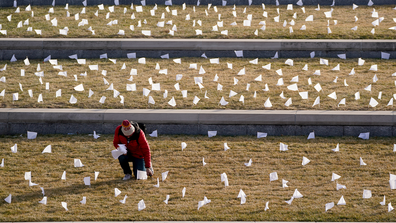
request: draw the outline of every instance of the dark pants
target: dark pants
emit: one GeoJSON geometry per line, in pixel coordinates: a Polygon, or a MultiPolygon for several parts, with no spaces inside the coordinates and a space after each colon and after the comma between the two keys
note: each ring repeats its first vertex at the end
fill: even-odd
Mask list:
{"type": "Polygon", "coordinates": [[[131,174],[132,176],[132,172],[130,167],[129,162],[132,162],[133,166],[133,172],[136,179],[137,177],[137,170],[144,171],[146,171],[144,159],[141,159],[133,157],[130,153],[127,153],[127,155],[120,155],[118,159],[123,170],[124,174],[131,174]]]}

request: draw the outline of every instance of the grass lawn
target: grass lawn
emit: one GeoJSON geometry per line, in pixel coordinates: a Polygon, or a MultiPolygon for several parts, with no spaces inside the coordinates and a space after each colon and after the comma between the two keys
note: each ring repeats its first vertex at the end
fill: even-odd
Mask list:
{"type": "Polygon", "coordinates": [[[286,59],[259,59],[257,64],[250,63],[254,58],[219,58],[219,64],[212,64],[209,59],[201,58],[181,58],[181,64],[176,63],[171,59],[158,59],[146,58],[146,64],[139,64],[137,59],[117,59],[115,64],[107,59],[88,59],[85,64],[79,64],[74,60],[58,60],[58,66],[62,65],[62,70],[56,69],[48,62],[44,63],[40,60],[31,60],[27,67],[22,60],[12,63],[5,61],[0,61],[0,68],[7,64],[7,70],[0,72],[0,78],[4,77],[5,83],[0,81],[0,93],[4,90],[5,96],[0,98],[0,107],[7,108],[126,108],[149,109],[237,109],[246,110],[269,109],[305,110],[309,109],[324,110],[393,110],[393,106],[387,106],[396,93],[395,86],[396,77],[391,75],[396,72],[395,60],[366,59],[363,66],[358,66],[358,59],[341,59],[329,58],[329,66],[319,64],[320,58],[316,57],[312,59],[294,59],[294,66],[285,65],[286,59]],[[38,65],[44,73],[41,84],[40,79],[36,74],[38,65]],[[193,82],[195,77],[202,77],[202,88],[193,82]],[[379,104],[375,107],[368,106],[371,98],[375,99],[379,104]],[[150,79],[153,84],[160,83],[160,90],[153,90],[150,79]],[[297,84],[298,91],[289,90],[288,85],[297,84]],[[84,86],[84,91],[77,91],[73,88],[80,84],[84,86]],[[303,99],[298,92],[308,92],[308,99],[303,99]],[[68,103],[72,95],[77,99],[77,104],[68,103]],[[127,90],[127,84],[136,86],[136,91],[127,90]],[[88,65],[98,65],[99,70],[90,70],[88,65]],[[219,104],[222,97],[229,103],[224,106],[219,104]],[[264,102],[268,100],[272,103],[272,107],[264,107],[264,102]],[[320,104],[313,106],[316,97],[320,97],[320,104]],[[144,87],[150,91],[147,96],[142,95],[144,87]],[[313,87],[318,84],[323,88],[319,92],[313,87]],[[284,105],[288,99],[292,99],[292,104],[288,106],[284,105]],[[13,100],[13,93],[18,93],[18,101],[13,100]],[[167,103],[174,97],[176,106],[167,103]],[[327,96],[335,92],[337,100],[327,96]],[[107,98],[103,104],[98,102],[103,96],[107,98]],[[190,69],[190,64],[196,64],[198,69],[190,69]],[[196,96],[200,99],[196,106],[193,102],[196,96]],[[377,65],[377,71],[369,70],[373,65],[377,65]],[[136,69],[137,75],[130,75],[132,69],[136,69]],[[355,101],[355,95],[359,91],[360,99],[355,101]],[[198,74],[201,67],[205,70],[205,74],[198,74]],[[345,97],[346,105],[338,105],[345,97]],[[340,64],[340,71],[331,70],[340,64]],[[244,68],[246,75],[237,75],[244,68]],[[187,90],[187,97],[183,97],[182,90],[187,90]],[[61,76],[58,72],[67,72],[67,76],[61,76]],[[61,96],[56,98],[56,92],[61,90],[61,96]],[[298,75],[298,82],[290,81],[298,75]],[[124,96],[124,104],[120,104],[121,96],[124,96]],[[149,96],[153,99],[155,104],[149,103],[149,96]],[[180,80],[175,80],[179,74],[183,74],[180,80]],[[95,93],[88,98],[90,89],[95,93]],[[21,76],[21,69],[25,70],[25,76],[21,76]],[[284,85],[277,85],[282,78],[284,85]],[[115,90],[108,90],[112,83],[115,90]],[[302,70],[305,65],[309,67],[307,71],[302,70]],[[43,101],[38,103],[40,93],[43,101]],[[354,75],[350,75],[352,69],[356,71],[354,75]],[[230,95],[231,91],[236,92],[235,96],[230,95]],[[272,69],[264,69],[268,64],[272,69]],[[174,87],[179,83],[179,91],[174,87]],[[32,90],[32,97],[29,96],[29,90],[32,90]],[[283,91],[284,99],[279,96],[283,91]],[[321,75],[314,75],[319,70],[321,75]],[[269,91],[264,91],[267,84],[269,91]],[[371,91],[366,90],[371,84],[371,91]],[[165,89],[168,93],[164,99],[165,89]],[[158,63],[160,70],[155,69],[158,63]],[[50,85],[46,91],[46,83],[50,85]],[[232,63],[232,69],[227,68],[232,63]],[[120,96],[113,96],[119,92],[120,96]],[[87,72],[86,77],[81,75],[87,72]],[[240,101],[243,95],[244,102],[240,101]],[[218,80],[214,81],[217,74],[218,80]],[[107,72],[105,77],[103,71],[107,72]],[[120,69],[125,65],[125,69],[120,69]]]}
{"type": "Polygon", "coordinates": [[[203,38],[207,39],[228,38],[241,39],[245,38],[274,39],[394,39],[396,31],[388,28],[396,26],[394,20],[396,13],[392,6],[360,6],[353,11],[351,6],[321,6],[319,11],[316,6],[304,6],[305,12],[299,6],[294,6],[293,10],[288,10],[286,5],[277,6],[271,5],[263,6],[236,6],[235,11],[233,6],[218,7],[198,6],[188,5],[184,11],[181,5],[166,7],[160,4],[155,11],[153,6],[144,6],[142,12],[137,12],[135,5],[132,10],[130,5],[115,6],[112,13],[107,5],[102,11],[96,6],[85,7],[85,14],[82,6],[69,6],[66,11],[65,5],[54,7],[52,14],[49,6],[42,7],[33,5],[30,11],[25,11],[25,6],[20,6],[20,12],[15,14],[16,8],[0,8],[0,22],[2,29],[7,31],[7,35],[0,34],[2,37],[9,38],[33,37],[38,38],[161,38],[203,38]],[[59,30],[68,27],[68,35],[61,35],[59,30]],[[143,35],[142,30],[151,30],[151,36],[143,35]],[[251,20],[251,26],[244,26],[244,20],[251,20]],[[331,17],[326,18],[325,13],[332,10],[331,17]],[[313,21],[306,21],[307,17],[313,15],[313,21]],[[57,19],[57,26],[53,26],[51,21],[57,19]],[[197,35],[196,30],[201,30],[203,35],[197,35]],[[37,34],[34,30],[41,30],[41,35],[37,34]],[[120,30],[124,30],[124,35],[118,34],[120,30]],[[170,35],[170,30],[175,30],[174,35],[170,35]],[[307,29],[301,30],[304,24],[307,29]],[[278,23],[273,19],[278,17],[278,23]],[[327,33],[329,27],[332,33],[327,33]],[[45,15],[50,16],[47,21],[45,15]],[[378,19],[378,26],[374,23],[378,19]],[[23,27],[17,28],[19,23],[23,27]],[[155,12],[151,16],[151,10],[155,12]],[[237,25],[231,25],[234,21],[237,25]],[[227,29],[227,35],[223,34],[227,29]],[[10,15],[11,21],[7,20],[10,15]],[[66,16],[68,11],[70,17],[66,16]],[[31,31],[27,31],[30,27],[31,31]]]}
{"type": "Polygon", "coordinates": [[[362,140],[355,137],[335,137],[307,140],[306,136],[292,137],[270,137],[258,139],[252,136],[225,137],[189,136],[171,136],[161,135],[157,138],[148,138],[152,153],[153,166],[155,170],[154,177],[144,181],[122,181],[123,174],[118,162],[111,157],[113,135],[103,135],[95,141],[92,136],[80,135],[59,135],[39,136],[34,140],[27,140],[25,136],[1,136],[0,141],[0,159],[4,158],[4,167],[0,168],[0,221],[113,221],[156,220],[200,221],[213,220],[278,221],[346,221],[391,222],[396,221],[394,211],[388,213],[388,203],[396,204],[396,198],[389,186],[389,174],[395,174],[395,154],[393,150],[394,138],[372,138],[368,140],[362,140]],[[32,174],[32,182],[40,185],[30,187],[23,175],[29,170],[32,174]],[[286,203],[292,196],[296,188],[304,197],[294,199],[290,205],[286,203]],[[241,189],[247,194],[246,203],[242,204],[237,195],[241,189]],[[197,210],[199,201],[203,200],[205,196],[212,201],[197,210]],[[229,181],[228,188],[221,181],[221,173],[226,173],[229,181]],[[363,190],[371,190],[373,198],[363,199],[363,190]],[[47,205],[38,203],[43,197],[40,187],[44,187],[47,205]],[[73,159],[80,159],[85,167],[75,168],[73,159]],[[143,199],[147,208],[138,212],[137,205],[143,199]],[[279,152],[280,141],[288,146],[289,151],[279,152]],[[46,145],[52,145],[52,153],[41,154],[46,145]],[[277,171],[278,180],[270,182],[269,174],[277,171]],[[335,202],[335,207],[325,212],[325,203],[335,202]],[[91,176],[91,186],[84,186],[83,178],[91,176]],[[160,174],[169,170],[168,178],[162,183],[160,174]],[[332,173],[338,174],[342,177],[332,183],[332,173]],[[304,166],[301,165],[303,157],[307,157],[311,162],[304,166]],[[347,205],[336,205],[342,195],[347,205]],[[122,191],[118,198],[114,196],[114,187],[122,191]],[[11,153],[10,149],[16,143],[18,147],[17,153],[11,153]],[[345,185],[346,189],[335,190],[337,183],[345,185]],[[3,199],[12,194],[12,201],[9,205],[3,199]],[[338,142],[340,146],[340,152],[332,152],[338,142]],[[289,181],[286,188],[282,188],[282,179],[289,181]],[[68,211],[61,207],[61,202],[67,202],[68,211]],[[182,151],[180,142],[187,142],[187,147],[182,151]],[[360,156],[367,165],[362,167],[359,163],[360,156]],[[252,166],[248,167],[243,164],[252,159],[252,166]],[[169,204],[164,203],[166,195],[170,195],[169,204]],[[386,206],[379,205],[386,195],[386,206]],[[63,171],[66,171],[66,180],[61,180],[63,171]],[[230,150],[224,151],[224,143],[228,144],[230,150]],[[87,201],[84,205],[80,203],[84,195],[87,201]],[[157,178],[160,178],[160,187],[156,189],[157,178]],[[125,204],[118,202],[128,195],[125,204]],[[95,182],[94,171],[100,172],[95,182]],[[264,210],[266,202],[269,202],[269,210],[264,210]],[[182,197],[182,190],[186,186],[185,197],[182,197]],[[207,165],[203,166],[202,161],[203,157],[207,165]]]}

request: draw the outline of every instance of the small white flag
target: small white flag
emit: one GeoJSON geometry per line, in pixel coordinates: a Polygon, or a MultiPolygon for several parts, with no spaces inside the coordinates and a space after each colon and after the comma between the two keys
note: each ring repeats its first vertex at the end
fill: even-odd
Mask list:
{"type": "Polygon", "coordinates": [[[139,200],[138,207],[138,211],[140,211],[146,208],[146,206],[143,199],[140,201],[139,200]]]}
{"type": "Polygon", "coordinates": [[[315,139],[315,133],[314,132],[310,132],[310,133],[307,139],[315,139]]]}
{"type": "Polygon", "coordinates": [[[367,132],[365,133],[360,133],[358,137],[359,138],[368,140],[369,138],[369,134],[371,133],[367,132]]]}
{"type": "Polygon", "coordinates": [[[52,152],[51,145],[49,145],[41,152],[44,153],[51,153],[52,152]]]}
{"type": "Polygon", "coordinates": [[[278,180],[278,177],[277,172],[274,172],[270,173],[270,182],[278,180]]]}
{"type": "Polygon", "coordinates": [[[344,197],[342,196],[338,202],[337,205],[346,205],[346,203],[344,197]]]}
{"type": "Polygon", "coordinates": [[[293,195],[293,198],[302,198],[303,196],[296,188],[293,195]]]}
{"type": "Polygon", "coordinates": [[[263,138],[267,137],[267,133],[261,132],[257,132],[257,138],[263,138]]]}
{"type": "Polygon", "coordinates": [[[84,166],[81,161],[80,159],[74,159],[74,167],[83,167],[84,166]]]}
{"type": "Polygon", "coordinates": [[[270,98],[268,97],[264,104],[264,107],[267,108],[271,108],[272,107],[272,103],[270,102],[270,98]]]}
{"type": "Polygon", "coordinates": [[[230,149],[230,147],[226,144],[228,143],[224,143],[224,151],[226,151],[230,149]]]}
{"type": "Polygon", "coordinates": [[[371,190],[363,190],[363,198],[367,199],[372,197],[372,195],[371,190]]]}
{"type": "Polygon", "coordinates": [[[80,202],[82,204],[86,204],[86,197],[84,195],[83,198],[80,202]]]}
{"type": "Polygon", "coordinates": [[[116,197],[121,194],[121,191],[117,188],[115,188],[115,197],[116,197]]]}
{"type": "Polygon", "coordinates": [[[38,202],[45,205],[47,204],[47,198],[45,195],[42,200],[38,202]]]}
{"type": "Polygon", "coordinates": [[[304,157],[303,158],[302,165],[304,166],[310,162],[310,160],[308,158],[304,157]]]}
{"type": "Polygon", "coordinates": [[[62,207],[67,211],[68,211],[67,204],[66,202],[61,202],[62,207]]]}
{"type": "Polygon", "coordinates": [[[234,51],[237,57],[243,57],[243,50],[238,50],[240,51],[234,51]]]}
{"type": "Polygon", "coordinates": [[[35,139],[37,136],[37,132],[33,132],[27,131],[27,138],[30,139],[35,139]]]}
{"type": "Polygon", "coordinates": [[[158,133],[157,130],[155,130],[150,134],[149,135],[149,136],[154,137],[158,137],[158,133]]]}
{"type": "Polygon", "coordinates": [[[360,165],[362,166],[363,165],[367,165],[360,156],[360,165]]]}
{"type": "Polygon", "coordinates": [[[8,197],[4,199],[7,203],[11,203],[12,196],[10,193],[8,197]]]}
{"type": "Polygon", "coordinates": [[[375,99],[371,97],[369,104],[371,107],[375,107],[379,104],[375,99]]]}
{"type": "Polygon", "coordinates": [[[292,59],[287,59],[285,62],[285,64],[290,65],[288,66],[293,66],[294,63],[292,59]]]}
{"type": "Polygon", "coordinates": [[[208,137],[210,137],[208,138],[213,137],[217,135],[217,131],[208,131],[208,137]]]}
{"type": "Polygon", "coordinates": [[[387,59],[387,61],[390,57],[390,54],[389,53],[381,52],[381,59],[387,59]]]}
{"type": "Polygon", "coordinates": [[[325,212],[326,212],[330,209],[334,207],[334,202],[330,202],[332,203],[327,203],[325,206],[325,212]]]}
{"type": "Polygon", "coordinates": [[[284,188],[288,187],[287,182],[288,184],[288,181],[283,179],[282,180],[282,187],[284,188]]]}
{"type": "Polygon", "coordinates": [[[90,177],[84,177],[84,179],[83,180],[85,185],[90,186],[91,185],[90,181],[90,177]]]}
{"type": "Polygon", "coordinates": [[[318,96],[315,100],[315,101],[312,107],[316,106],[314,105],[319,105],[320,103],[320,96],[318,96]]]}
{"type": "Polygon", "coordinates": [[[15,145],[11,147],[11,152],[13,153],[17,153],[17,144],[15,144],[15,145]]]}
{"type": "Polygon", "coordinates": [[[280,144],[280,151],[287,151],[288,149],[288,145],[281,143],[280,144]]]}
{"type": "Polygon", "coordinates": [[[332,177],[331,181],[334,181],[340,178],[341,178],[341,176],[335,173],[332,173],[332,177]]]}

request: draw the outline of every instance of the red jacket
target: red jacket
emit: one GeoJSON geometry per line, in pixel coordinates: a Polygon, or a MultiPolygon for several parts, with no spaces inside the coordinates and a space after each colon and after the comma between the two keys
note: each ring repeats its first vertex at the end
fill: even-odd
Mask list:
{"type": "Polygon", "coordinates": [[[119,134],[120,132],[121,125],[120,125],[116,128],[113,143],[114,147],[117,148],[119,143],[120,144],[125,144],[129,152],[132,156],[140,159],[144,158],[146,168],[150,168],[151,166],[151,155],[150,148],[146,139],[144,132],[140,130],[140,134],[139,135],[138,140],[130,140],[129,144],[127,139],[123,134],[119,134]]]}

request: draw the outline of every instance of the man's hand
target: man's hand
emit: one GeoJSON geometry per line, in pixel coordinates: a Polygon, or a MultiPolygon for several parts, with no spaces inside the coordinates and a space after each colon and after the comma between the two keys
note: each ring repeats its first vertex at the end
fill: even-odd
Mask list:
{"type": "Polygon", "coordinates": [[[154,172],[153,168],[151,166],[150,168],[146,168],[147,177],[148,176],[153,176],[154,172]]]}
{"type": "Polygon", "coordinates": [[[118,144],[117,150],[118,150],[124,153],[125,156],[127,153],[127,147],[123,144],[118,144]]]}
{"type": "MultiPolygon", "coordinates": [[[[117,150],[122,152],[121,148],[119,147],[116,148],[117,150]]],[[[127,152],[123,154],[123,155],[127,155],[127,152]]]]}

